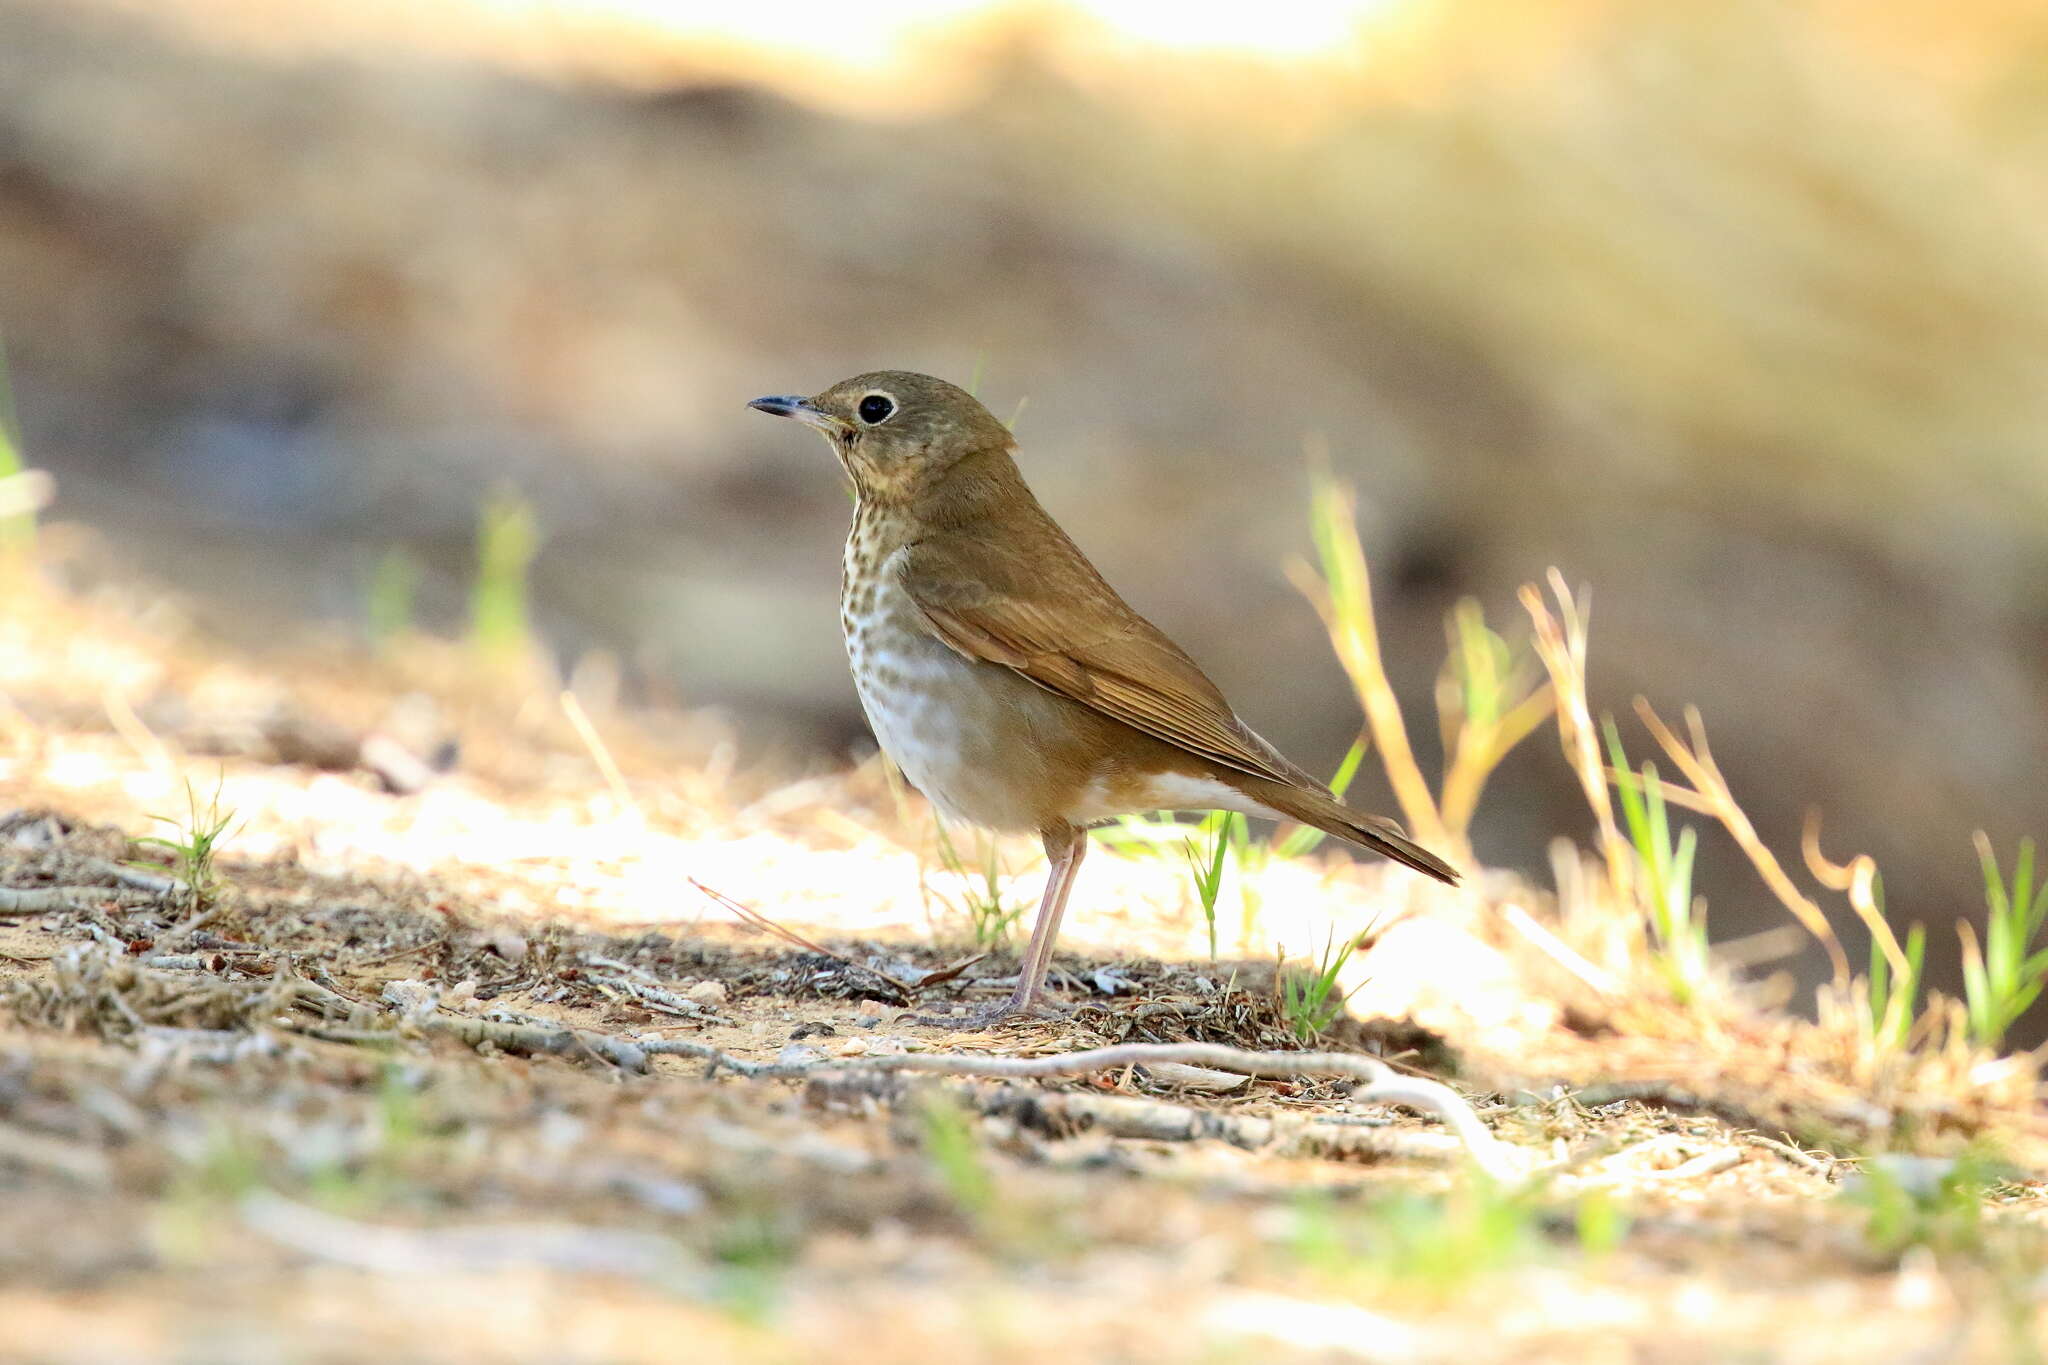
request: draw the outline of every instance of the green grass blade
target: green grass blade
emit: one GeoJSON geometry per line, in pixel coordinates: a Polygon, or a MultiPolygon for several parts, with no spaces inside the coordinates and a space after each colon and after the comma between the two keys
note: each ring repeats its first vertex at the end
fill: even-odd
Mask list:
{"type": "MultiPolygon", "coordinates": [[[[26,470],[4,345],[0,343],[0,480],[23,474],[26,470]]],[[[36,513],[25,511],[16,516],[0,517],[0,553],[25,556],[33,551],[36,535],[36,513]]]]}
{"type": "Polygon", "coordinates": [[[1993,919],[2002,918],[2010,913],[2010,905],[2003,882],[2002,874],[1997,862],[1995,853],[1987,839],[1980,848],[1980,866],[1985,884],[1986,903],[1993,919]]]}
{"type": "Polygon", "coordinates": [[[2021,838],[2010,899],[2014,924],[2022,927],[2022,931],[2028,939],[2038,926],[2038,913],[2034,908],[2034,870],[2036,849],[2032,838],[2021,838]]]}
{"type": "Polygon", "coordinates": [[[1332,793],[1340,797],[1344,796],[1359,770],[1366,755],[1368,747],[1366,736],[1361,733],[1347,750],[1329,784],[1332,793]]]}
{"type": "Polygon", "coordinates": [[[1639,854],[1647,857],[1648,827],[1642,792],[1627,759],[1616,727],[1611,717],[1602,717],[1602,728],[1616,777],[1615,785],[1632,841],[1639,854]]]}
{"type": "Polygon", "coordinates": [[[1918,1010],[1918,1002],[1924,971],[1926,933],[1924,924],[1915,923],[1909,931],[1905,951],[1910,975],[1897,987],[1901,1002],[1897,1016],[1896,1033],[1892,1043],[1897,1047],[1905,1046],[1918,1010]]]}

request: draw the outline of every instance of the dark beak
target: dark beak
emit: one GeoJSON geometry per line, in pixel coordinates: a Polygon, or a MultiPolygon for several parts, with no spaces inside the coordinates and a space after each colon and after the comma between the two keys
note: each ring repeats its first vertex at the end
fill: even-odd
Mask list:
{"type": "Polygon", "coordinates": [[[761,397],[750,401],[747,406],[772,415],[794,418],[828,433],[845,429],[849,424],[842,419],[825,412],[803,397],[785,395],[761,397]]]}

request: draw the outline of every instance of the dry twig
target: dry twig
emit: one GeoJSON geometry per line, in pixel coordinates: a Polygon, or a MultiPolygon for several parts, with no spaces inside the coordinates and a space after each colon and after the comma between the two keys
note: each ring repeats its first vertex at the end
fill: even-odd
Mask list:
{"type": "Polygon", "coordinates": [[[1256,1077],[1288,1079],[1317,1075],[1333,1075],[1367,1082],[1350,1096],[1355,1103],[1401,1104],[1441,1118],[1481,1166],[1500,1176],[1515,1172],[1512,1151],[1490,1134],[1467,1103],[1446,1085],[1400,1074],[1379,1060],[1356,1054],[1320,1052],[1255,1052],[1214,1044],[1126,1044],[1041,1057],[1004,1057],[962,1054],[911,1054],[802,1063],[766,1064],[745,1062],[706,1045],[660,1040],[641,1044],[647,1051],[699,1057],[738,1074],[759,1078],[810,1078],[837,1073],[911,1073],[1018,1079],[1084,1075],[1131,1066],[1179,1064],[1256,1077]]]}
{"type": "Polygon", "coordinates": [[[804,951],[828,958],[881,984],[891,995],[893,1003],[907,1005],[912,1002],[916,987],[837,953],[770,919],[759,912],[707,886],[693,877],[688,877],[690,884],[717,904],[739,917],[744,923],[768,933],[804,951]]]}
{"type": "Polygon", "coordinates": [[[1742,1163],[1744,1154],[1739,1147],[1728,1146],[1704,1153],[1670,1169],[1654,1173],[1656,1178],[1672,1181],[1681,1181],[1707,1177],[1724,1172],[1742,1163]]]}
{"type": "Polygon", "coordinates": [[[160,896],[169,894],[179,889],[179,884],[171,877],[139,867],[118,863],[107,859],[93,858],[86,861],[86,868],[122,886],[160,896]]]}
{"type": "Polygon", "coordinates": [[[375,1224],[338,1216],[263,1190],[243,1197],[239,1210],[245,1226],[274,1243],[311,1258],[389,1275],[446,1274],[451,1268],[475,1274],[536,1265],[576,1274],[595,1273],[650,1277],[672,1272],[683,1260],[679,1247],[663,1237],[631,1230],[539,1224],[420,1228],[375,1224]]]}
{"type": "Polygon", "coordinates": [[[609,995],[622,995],[649,1009],[681,1018],[700,1022],[719,1018],[716,1012],[673,991],[645,982],[621,976],[592,976],[587,978],[590,984],[609,995]]]}
{"type": "Polygon", "coordinates": [[[111,1164],[101,1152],[73,1141],[0,1122],[0,1167],[15,1165],[54,1174],[80,1186],[103,1189],[112,1183],[111,1164]]]}
{"type": "Polygon", "coordinates": [[[222,912],[222,906],[217,902],[202,907],[194,914],[164,933],[156,942],[160,949],[169,950],[182,945],[200,930],[216,921],[222,912]]]}
{"type": "Polygon", "coordinates": [[[1830,1154],[1809,1152],[1796,1144],[1755,1133],[1741,1134],[1744,1141],[1773,1151],[1799,1167],[1829,1182],[1834,1180],[1838,1163],[1830,1154]]]}
{"type": "Polygon", "coordinates": [[[457,1038],[472,1048],[487,1043],[509,1052],[599,1057],[623,1070],[637,1074],[648,1071],[647,1052],[634,1043],[608,1035],[564,1025],[551,1026],[456,1015],[419,1013],[407,1016],[405,1023],[426,1033],[457,1038]]]}
{"type": "Polygon", "coordinates": [[[124,906],[137,903],[136,892],[93,886],[52,886],[35,888],[0,888],[0,916],[27,916],[61,911],[84,912],[112,904],[124,906]]]}
{"type": "MultiPolygon", "coordinates": [[[[948,1093],[982,1116],[1009,1120],[1020,1127],[1060,1138],[1085,1131],[1114,1138],[1153,1142],[1217,1141],[1283,1158],[1444,1161],[1462,1149],[1459,1139],[1448,1134],[1395,1129],[1335,1115],[1245,1115],[1134,1096],[1053,1091],[1002,1083],[949,1088],[948,1093]]],[[[869,1101],[917,1104],[926,1093],[874,1068],[825,1069],[811,1078],[811,1101],[831,1105],[869,1101]]],[[[1474,1159],[1499,1179],[1515,1178],[1522,1173],[1515,1164],[1473,1151],[1474,1159]]]]}

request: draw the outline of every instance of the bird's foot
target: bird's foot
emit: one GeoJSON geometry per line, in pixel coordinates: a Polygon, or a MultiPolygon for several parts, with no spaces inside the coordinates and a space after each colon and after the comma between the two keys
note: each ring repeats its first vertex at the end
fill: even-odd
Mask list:
{"type": "Polygon", "coordinates": [[[1014,996],[1003,1004],[957,1014],[941,1015],[914,1014],[899,1017],[899,1022],[920,1026],[942,1028],[963,1032],[984,1030],[1003,1022],[1033,1018],[1063,1018],[1072,1014],[1073,1007],[1039,995],[1021,1001],[1014,996]]]}

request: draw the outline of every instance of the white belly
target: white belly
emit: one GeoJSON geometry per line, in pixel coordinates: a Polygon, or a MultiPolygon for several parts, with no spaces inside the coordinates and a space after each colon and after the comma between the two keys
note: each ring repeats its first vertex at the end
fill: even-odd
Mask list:
{"type": "Polygon", "coordinates": [[[1285,817],[1216,780],[1203,777],[1164,773],[1151,779],[1136,795],[1124,790],[1112,792],[1108,783],[1098,779],[1083,789],[1064,818],[1083,827],[1104,823],[1122,815],[1169,811],[1203,812],[1225,810],[1278,821],[1285,817]]]}
{"type": "Polygon", "coordinates": [[[970,663],[920,627],[914,607],[891,586],[876,591],[870,611],[848,611],[844,623],[849,663],[863,708],[879,745],[913,785],[949,817],[997,829],[1026,830],[1037,827],[1040,818],[1020,800],[1015,768],[1006,773],[1004,764],[1029,766],[1036,755],[999,752],[988,707],[1001,704],[988,696],[990,665],[970,663]]]}

